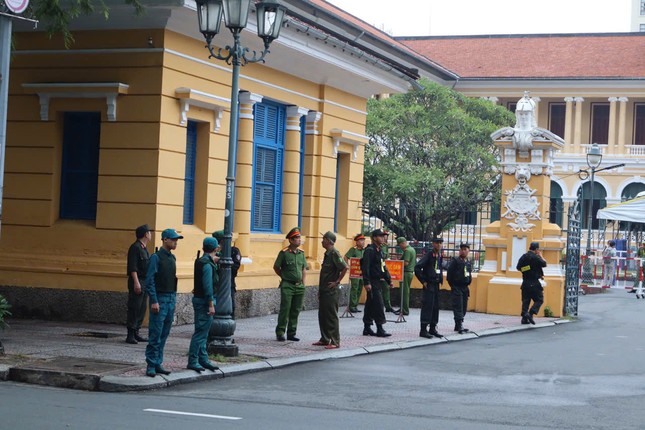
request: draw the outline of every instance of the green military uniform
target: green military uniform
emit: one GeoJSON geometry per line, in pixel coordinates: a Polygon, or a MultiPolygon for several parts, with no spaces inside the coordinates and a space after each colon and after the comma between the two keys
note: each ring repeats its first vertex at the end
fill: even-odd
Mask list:
{"type": "MultiPolygon", "coordinates": [[[[401,282],[401,289],[402,305],[400,311],[403,315],[409,315],[409,306],[410,288],[412,280],[414,276],[414,268],[417,262],[416,255],[416,250],[409,244],[403,252],[401,258],[404,262],[403,282],[401,282]]],[[[405,238],[398,238],[396,242],[401,243],[406,242],[405,238]]]]}
{"type": "MultiPolygon", "coordinates": [[[[363,287],[363,282],[362,277],[358,279],[350,279],[350,291],[349,308],[351,312],[355,312],[357,308],[362,291],[363,287]]],[[[348,259],[348,262],[350,258],[362,258],[364,253],[364,249],[359,249],[355,246],[348,250],[344,257],[348,259]]]]}
{"type": "MultiPolygon", "coordinates": [[[[281,302],[277,325],[275,331],[278,338],[283,337],[286,331],[287,337],[295,336],[297,329],[298,316],[302,308],[304,298],[305,288],[303,282],[303,273],[307,265],[304,251],[298,248],[293,251],[288,247],[279,252],[273,267],[281,270],[281,280],[280,284],[281,296],[281,302]]],[[[300,234],[298,229],[292,229],[287,236],[287,238],[293,237],[294,233],[300,234]]]]}
{"type": "MultiPolygon", "coordinates": [[[[334,285],[339,279],[341,273],[347,266],[340,253],[334,247],[325,252],[320,274],[319,285],[319,311],[318,313],[319,325],[321,333],[320,344],[340,346],[339,320],[338,316],[339,294],[339,284],[334,285]]],[[[335,242],[335,234],[327,232],[333,237],[335,242]]]]}
{"type": "MultiPolygon", "coordinates": [[[[384,306],[386,311],[390,312],[394,311],[391,305],[390,294],[390,286],[385,283],[382,283],[382,294],[384,306]]],[[[387,260],[389,257],[389,250],[387,244],[386,244],[381,247],[381,250],[383,261],[387,260]]]]}

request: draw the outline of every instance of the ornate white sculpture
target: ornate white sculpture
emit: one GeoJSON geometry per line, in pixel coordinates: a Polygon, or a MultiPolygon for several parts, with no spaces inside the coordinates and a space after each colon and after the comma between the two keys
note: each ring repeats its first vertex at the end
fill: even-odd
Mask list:
{"type": "Polygon", "coordinates": [[[520,231],[524,232],[529,231],[536,225],[529,222],[529,220],[540,220],[539,207],[539,200],[533,195],[537,190],[531,189],[527,184],[531,176],[531,170],[529,166],[525,164],[519,164],[515,170],[515,177],[518,182],[514,189],[505,191],[506,199],[504,206],[506,210],[501,216],[507,219],[514,220],[514,222],[509,222],[508,226],[515,231],[520,231]]]}

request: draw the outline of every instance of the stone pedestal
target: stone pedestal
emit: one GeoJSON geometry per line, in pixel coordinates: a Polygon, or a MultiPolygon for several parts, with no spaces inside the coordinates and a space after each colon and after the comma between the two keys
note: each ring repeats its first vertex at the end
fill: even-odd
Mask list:
{"type": "Polygon", "coordinates": [[[516,270],[517,261],[528,249],[531,242],[538,242],[547,266],[544,270],[544,291],[545,301],[540,313],[542,316],[547,305],[555,316],[562,316],[564,303],[564,276],[559,263],[561,252],[566,243],[561,236],[561,227],[548,221],[553,154],[564,145],[564,140],[547,130],[536,127],[534,117],[534,104],[527,94],[518,103],[516,112],[517,123],[514,128],[509,127],[498,130],[492,136],[502,155],[502,181],[501,218],[487,227],[487,235],[483,242],[486,251],[484,264],[477,277],[474,298],[475,309],[489,313],[517,315],[521,314],[521,273],[516,270]]]}

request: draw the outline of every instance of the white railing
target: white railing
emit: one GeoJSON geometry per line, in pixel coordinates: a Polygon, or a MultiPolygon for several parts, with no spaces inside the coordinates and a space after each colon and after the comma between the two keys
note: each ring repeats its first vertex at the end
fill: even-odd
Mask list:
{"type": "Polygon", "coordinates": [[[627,145],[626,147],[629,155],[632,156],[645,156],[645,145],[627,145]]]}

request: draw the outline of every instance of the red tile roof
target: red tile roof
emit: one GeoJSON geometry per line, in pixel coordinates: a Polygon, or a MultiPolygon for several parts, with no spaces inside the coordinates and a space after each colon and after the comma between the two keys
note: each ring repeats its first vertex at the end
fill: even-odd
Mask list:
{"type": "Polygon", "coordinates": [[[639,33],[586,34],[483,36],[433,37],[407,37],[398,39],[412,49],[456,73],[463,78],[645,78],[645,32],[639,33]]]}

